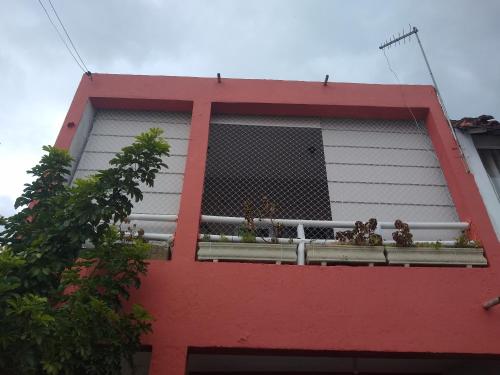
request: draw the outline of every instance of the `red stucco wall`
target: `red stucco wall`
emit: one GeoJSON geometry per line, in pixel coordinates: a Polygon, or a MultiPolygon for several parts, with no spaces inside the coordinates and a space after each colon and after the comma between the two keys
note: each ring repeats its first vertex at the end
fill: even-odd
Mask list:
{"type": "Polygon", "coordinates": [[[500,354],[500,308],[484,311],[481,306],[484,301],[500,294],[500,248],[472,175],[467,174],[432,87],[331,83],[325,87],[319,82],[303,82],[225,79],[219,84],[216,79],[93,74],[93,81],[83,77],[55,145],[68,149],[77,127],[66,127],[68,123],[78,124],[88,99],[98,108],[173,110],[192,111],[192,124],[173,259],[169,261],[151,261],[148,275],[133,299],[143,304],[155,316],[154,333],[144,339],[153,347],[151,374],[183,374],[188,347],[216,347],[306,349],[383,352],[500,354]],[[210,114],[216,112],[398,119],[410,117],[405,101],[418,117],[425,120],[461,221],[471,221],[474,235],[483,242],[490,266],[482,269],[451,268],[351,267],[337,266],[333,267],[194,262],[201,206],[210,114]]]}

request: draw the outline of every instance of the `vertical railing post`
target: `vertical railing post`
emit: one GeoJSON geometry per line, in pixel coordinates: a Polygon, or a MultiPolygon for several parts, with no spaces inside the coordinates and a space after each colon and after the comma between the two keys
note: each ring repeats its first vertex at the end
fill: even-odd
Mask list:
{"type": "Polygon", "coordinates": [[[297,237],[301,240],[298,245],[297,254],[298,257],[297,262],[298,265],[305,265],[305,235],[304,228],[303,224],[299,224],[297,227],[297,237]]]}

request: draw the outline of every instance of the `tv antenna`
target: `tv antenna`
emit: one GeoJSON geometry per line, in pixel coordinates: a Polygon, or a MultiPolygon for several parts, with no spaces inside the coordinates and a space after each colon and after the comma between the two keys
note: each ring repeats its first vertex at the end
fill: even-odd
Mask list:
{"type": "Polygon", "coordinates": [[[394,35],[387,41],[379,46],[379,49],[385,52],[385,48],[389,48],[397,43],[400,44],[402,40],[406,44],[406,40],[411,41],[411,36],[415,35],[432,81],[437,94],[438,100],[442,109],[453,137],[458,147],[462,160],[468,173],[470,171],[465,159],[463,152],[457,138],[449,117],[442,97],[435,78],[426,55],[421,41],[419,37],[417,27],[410,25],[410,31],[405,33],[403,28],[403,34],[398,33],[397,37],[394,35]]]}

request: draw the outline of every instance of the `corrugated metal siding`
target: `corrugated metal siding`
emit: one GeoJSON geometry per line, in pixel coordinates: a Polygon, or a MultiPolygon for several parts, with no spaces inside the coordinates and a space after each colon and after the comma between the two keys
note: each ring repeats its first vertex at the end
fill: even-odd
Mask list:
{"type": "MultiPolygon", "coordinates": [[[[170,167],[161,171],[157,176],[154,187],[141,186],[144,193],[144,200],[134,204],[133,213],[156,214],[178,214],[188,143],[190,124],[190,114],[178,113],[143,111],[98,110],[95,115],[90,133],[73,178],[82,178],[94,174],[98,170],[107,168],[112,157],[123,147],[131,144],[137,135],[153,127],[161,128],[170,145],[170,157],[165,158],[164,162],[170,167]]],[[[138,227],[144,228],[146,232],[155,233],[173,233],[175,229],[175,223],[136,222],[138,227]]]]}
{"type": "MultiPolygon", "coordinates": [[[[416,124],[411,121],[356,120],[350,119],[322,119],[323,138],[332,212],[332,217],[336,220],[358,220],[364,218],[374,217],[381,221],[393,221],[397,218],[407,221],[458,221],[458,217],[430,139],[423,123],[416,124]]],[[[452,239],[458,235],[457,231],[426,231],[414,232],[417,239],[427,240],[452,239]]]]}

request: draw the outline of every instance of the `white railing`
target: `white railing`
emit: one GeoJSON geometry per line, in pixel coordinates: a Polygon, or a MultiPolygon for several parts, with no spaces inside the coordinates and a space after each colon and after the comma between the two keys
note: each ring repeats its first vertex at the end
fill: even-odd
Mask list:
{"type": "MultiPolygon", "coordinates": [[[[142,221],[165,222],[177,222],[177,215],[172,215],[150,214],[132,214],[127,218],[132,221],[137,220],[142,221]]],[[[173,234],[157,233],[150,233],[146,232],[143,237],[148,240],[165,241],[169,241],[173,238],[173,234]]]]}
{"type": "MultiPolygon", "coordinates": [[[[285,226],[297,226],[301,224],[305,227],[347,228],[354,228],[355,221],[335,221],[313,220],[289,219],[264,219],[256,218],[253,222],[264,224],[279,223],[285,226]]],[[[465,222],[407,222],[411,229],[434,229],[438,230],[445,229],[466,229],[469,227],[469,223],[465,222]]],[[[201,215],[201,221],[207,223],[241,224],[245,222],[245,218],[241,217],[231,217],[219,216],[201,215]]],[[[378,227],[382,229],[395,229],[394,222],[378,222],[378,227]]]]}
{"type": "MultiPolygon", "coordinates": [[[[298,244],[297,252],[299,265],[305,265],[305,243],[338,243],[338,240],[310,239],[305,238],[304,227],[342,228],[346,229],[354,228],[355,221],[335,221],[313,220],[287,219],[265,219],[255,218],[253,223],[260,224],[280,224],[284,226],[297,226],[297,238],[275,238],[274,241],[280,243],[294,243],[298,244]]],[[[465,222],[406,222],[411,229],[420,229],[443,230],[458,229],[463,230],[469,228],[469,223],[465,222]]],[[[202,215],[201,221],[207,223],[234,224],[241,224],[245,223],[246,219],[242,217],[230,217],[202,215]]],[[[241,242],[243,237],[237,236],[207,235],[200,235],[199,238],[207,238],[213,241],[218,241],[222,240],[233,242],[241,242]]],[[[376,229],[395,229],[394,222],[379,222],[376,229]]],[[[257,237],[256,242],[271,242],[271,237],[257,237]]],[[[444,241],[438,241],[443,245],[453,245],[456,240],[446,240],[444,241]]],[[[394,244],[396,241],[388,240],[384,240],[382,244],[394,244]]],[[[413,241],[416,243],[427,243],[436,241],[413,241]]]]}
{"type": "MultiPolygon", "coordinates": [[[[298,261],[299,266],[305,264],[305,243],[338,243],[338,240],[312,239],[306,238],[304,228],[309,227],[338,228],[347,229],[354,228],[355,221],[335,221],[313,220],[287,219],[264,219],[256,218],[254,221],[256,225],[273,224],[280,224],[284,226],[293,226],[297,227],[297,236],[294,238],[283,238],[257,237],[256,242],[269,242],[274,241],[280,243],[293,243],[298,245],[297,249],[298,261]]],[[[464,230],[470,227],[468,222],[406,222],[411,229],[446,230],[464,230]]],[[[163,222],[173,222],[177,221],[177,215],[143,214],[131,214],[128,219],[132,220],[163,222]]],[[[202,215],[200,220],[205,223],[234,224],[243,224],[246,220],[242,217],[234,217],[202,215]]],[[[211,241],[218,241],[241,242],[243,239],[239,236],[224,235],[200,234],[198,239],[208,239],[211,241]]],[[[151,240],[170,241],[174,234],[153,233],[145,233],[144,237],[151,240]]],[[[379,222],[377,229],[394,229],[394,222],[379,222]]],[[[452,245],[456,242],[453,240],[438,241],[443,245],[452,245]]],[[[394,244],[393,240],[384,240],[383,244],[394,244]]],[[[414,241],[417,243],[436,242],[434,241],[414,241]]]]}

